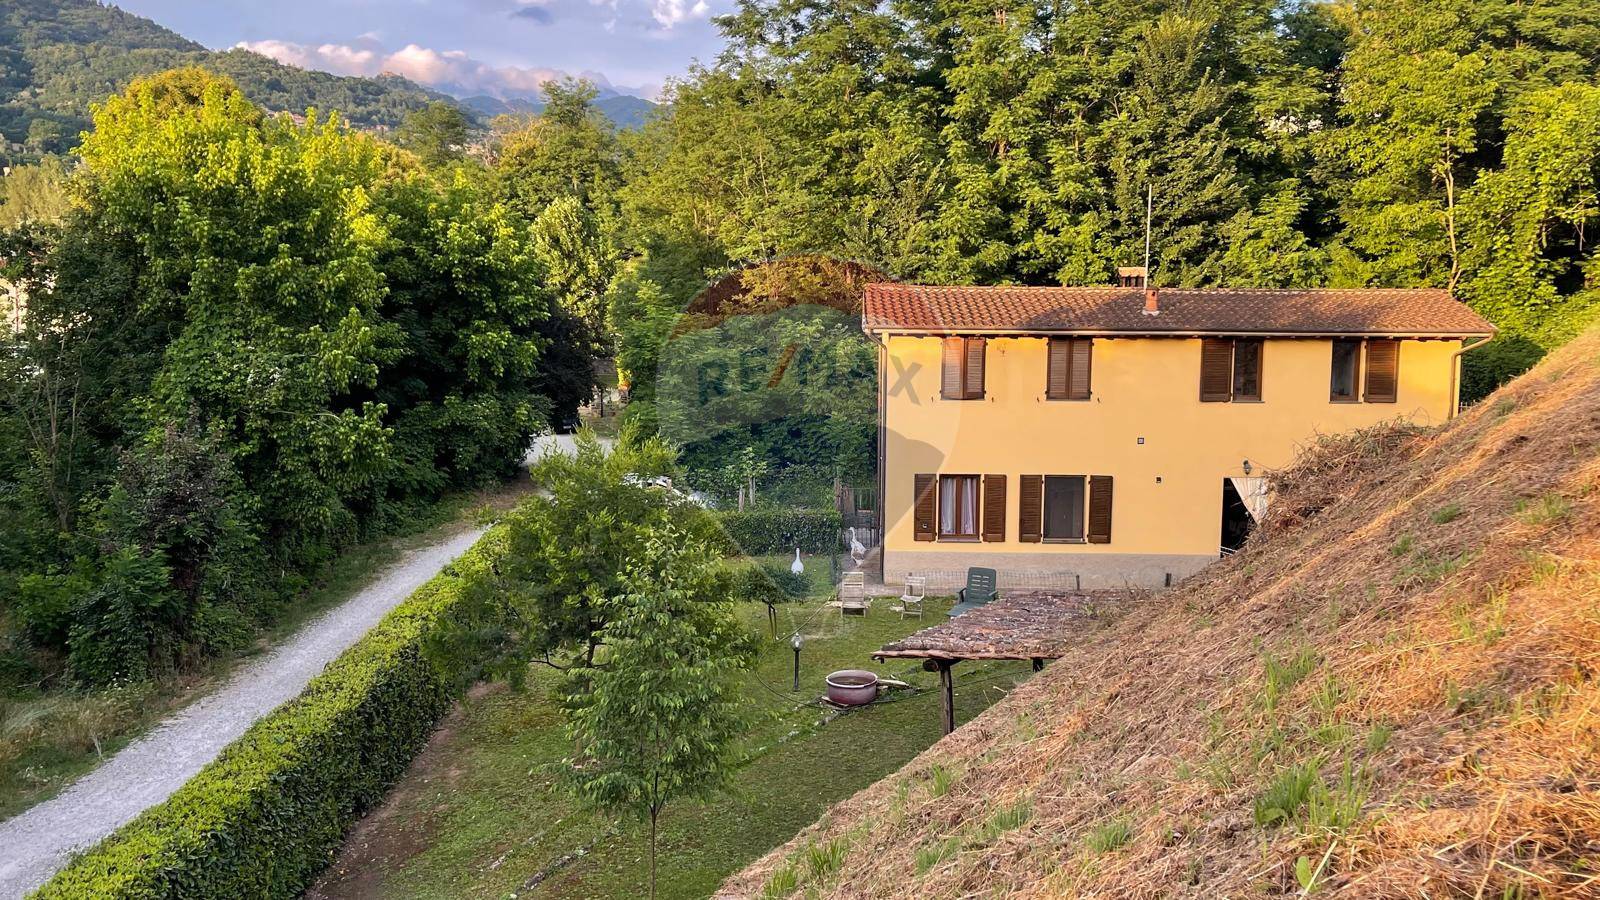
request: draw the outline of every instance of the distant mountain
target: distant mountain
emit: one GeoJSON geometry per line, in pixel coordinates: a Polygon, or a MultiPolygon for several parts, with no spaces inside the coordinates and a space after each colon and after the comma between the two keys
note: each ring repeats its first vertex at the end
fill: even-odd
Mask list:
{"type": "MultiPolygon", "coordinates": [[[[387,128],[397,125],[407,113],[437,100],[457,103],[483,120],[506,110],[475,102],[508,103],[485,97],[462,102],[393,74],[370,78],[347,77],[296,68],[244,50],[213,51],[149,20],[92,0],[0,0],[0,159],[66,151],[76,144],[78,134],[89,127],[89,109],[137,77],[179,66],[199,65],[231,77],[250,98],[270,110],[303,113],[308,107],[335,111],[357,127],[387,128]]],[[[613,94],[597,100],[597,106],[623,128],[638,125],[655,105],[635,97],[613,94]]]]}
{"type": "Polygon", "coordinates": [[[88,127],[89,107],[124,87],[133,78],[178,66],[201,65],[233,78],[250,97],[268,109],[302,112],[309,107],[337,111],[349,121],[361,127],[393,127],[409,112],[445,96],[395,76],[367,80],[296,69],[246,51],[214,52],[146,19],[91,0],[5,0],[0,3],[0,97],[0,133],[8,144],[22,144],[25,152],[62,152],[76,143],[77,134],[88,127]]]}
{"type": "MultiPolygon", "coordinates": [[[[659,107],[651,101],[625,94],[612,93],[599,96],[594,102],[595,107],[620,128],[627,129],[641,127],[659,107]]],[[[516,113],[536,114],[542,110],[543,104],[536,100],[524,97],[498,98],[482,95],[459,98],[458,103],[469,111],[488,119],[501,114],[516,113]]]]}

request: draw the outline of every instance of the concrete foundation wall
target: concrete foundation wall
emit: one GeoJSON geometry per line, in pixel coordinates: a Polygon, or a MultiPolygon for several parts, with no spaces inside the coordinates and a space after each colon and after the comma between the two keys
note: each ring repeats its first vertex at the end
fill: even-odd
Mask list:
{"type": "Polygon", "coordinates": [[[1095,553],[1041,552],[906,550],[889,550],[884,553],[884,579],[887,584],[900,585],[908,574],[928,577],[929,592],[946,592],[964,586],[967,567],[989,567],[997,570],[1000,589],[1072,590],[1077,589],[1160,588],[1196,573],[1218,559],[1212,555],[1095,553]]]}

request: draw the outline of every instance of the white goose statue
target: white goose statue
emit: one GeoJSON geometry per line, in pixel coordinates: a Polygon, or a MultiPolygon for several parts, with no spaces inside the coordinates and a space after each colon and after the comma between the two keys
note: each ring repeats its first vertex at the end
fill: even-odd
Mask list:
{"type": "Polygon", "coordinates": [[[804,567],[801,558],[799,547],[795,547],[795,558],[790,567],[791,572],[796,575],[804,574],[804,567]]]}

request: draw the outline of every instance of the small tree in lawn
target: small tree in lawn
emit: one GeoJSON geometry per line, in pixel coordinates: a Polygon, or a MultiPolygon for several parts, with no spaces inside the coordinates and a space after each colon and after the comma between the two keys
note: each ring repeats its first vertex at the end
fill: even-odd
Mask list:
{"type": "Polygon", "coordinates": [[[674,799],[708,796],[724,784],[731,772],[730,748],[741,731],[734,674],[749,664],[751,645],[727,598],[725,570],[708,549],[669,525],[650,535],[625,571],[623,593],[613,598],[603,640],[608,653],[602,665],[579,671],[572,680],[570,732],[578,751],[570,763],[578,796],[605,809],[636,812],[649,821],[651,898],[656,896],[657,825],[662,809],[674,799]]]}

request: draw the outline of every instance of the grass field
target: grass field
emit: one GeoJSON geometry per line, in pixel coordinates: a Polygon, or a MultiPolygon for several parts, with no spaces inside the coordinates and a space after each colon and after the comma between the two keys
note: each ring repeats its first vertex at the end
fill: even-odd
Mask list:
{"type": "MultiPolygon", "coordinates": [[[[474,897],[635,898],[645,892],[647,851],[640,822],[612,819],[580,808],[559,788],[557,767],[568,751],[559,710],[548,694],[555,680],[542,674],[522,693],[482,688],[462,703],[385,804],[361,824],[313,897],[474,897]]],[[[902,765],[940,737],[937,679],[913,661],[874,665],[869,654],[886,642],[942,619],[948,600],[930,601],[926,618],[903,620],[879,599],[867,618],[845,620],[818,599],[780,607],[778,640],[766,639],[745,691],[751,724],[732,792],[703,804],[688,801],[668,808],[662,819],[660,887],[663,898],[704,897],[732,873],[813,822],[828,807],[902,765]],[[914,689],[893,691],[877,704],[840,715],[815,706],[826,672],[860,666],[914,684],[914,689]],[[804,635],[801,693],[791,693],[793,658],[787,636],[797,629],[804,635]]],[[[956,703],[960,722],[972,718],[1031,673],[1028,663],[966,663],[957,667],[956,703]]],[[[769,634],[765,607],[744,609],[751,628],[769,634]]]]}

